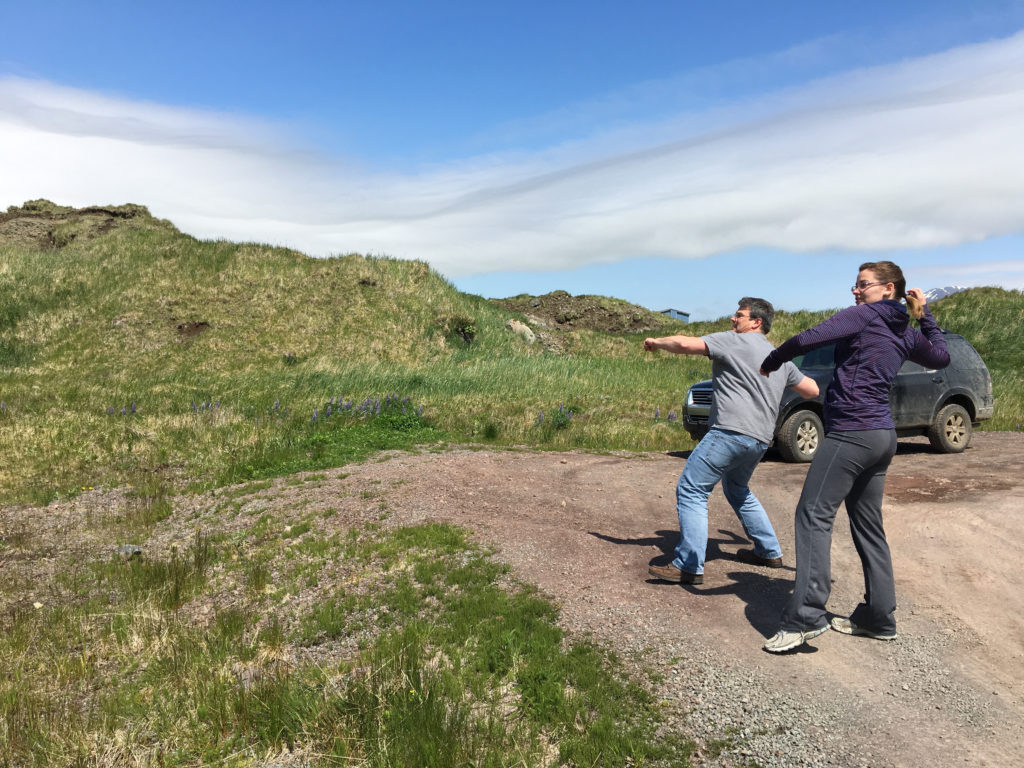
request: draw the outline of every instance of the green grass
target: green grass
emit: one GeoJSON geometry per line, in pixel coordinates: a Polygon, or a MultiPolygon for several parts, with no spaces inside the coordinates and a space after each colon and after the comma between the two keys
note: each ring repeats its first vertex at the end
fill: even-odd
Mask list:
{"type": "MultiPolygon", "coordinates": [[[[41,503],[91,487],[129,485],[157,499],[186,487],[197,490],[362,460],[382,449],[465,441],[507,446],[524,445],[557,450],[675,450],[690,447],[690,439],[669,414],[679,414],[687,386],[711,373],[707,360],[642,352],[643,334],[613,334],[590,331],[560,331],[559,354],[524,343],[504,327],[511,314],[493,303],[459,292],[422,263],[353,255],[317,260],[286,249],[195,240],[166,227],[134,227],[47,252],[0,246],[0,501],[41,503]],[[378,415],[339,413],[338,402],[383,401],[394,394],[403,406],[378,415]],[[559,409],[572,410],[572,423],[556,424],[559,409]]],[[[1024,422],[1020,351],[1007,341],[1020,326],[1024,303],[1020,292],[976,288],[935,303],[939,322],[972,341],[991,367],[997,397],[996,416],[984,429],[1014,429],[1024,422]]],[[[829,316],[824,312],[779,313],[771,337],[777,342],[829,316]]],[[[697,335],[730,327],[726,318],[714,322],[670,325],[657,332],[697,335]]]]}
{"type": "Polygon", "coordinates": [[[539,345],[527,346],[504,327],[511,314],[478,297],[461,294],[424,264],[353,255],[318,261],[284,249],[197,240],[162,228],[121,230],[55,251],[0,248],[0,449],[0,500],[41,502],[78,492],[84,486],[146,486],[158,497],[165,489],[204,488],[360,460],[379,450],[448,441],[472,441],[564,447],[667,449],[688,443],[684,433],[652,424],[652,412],[678,410],[687,382],[707,374],[705,362],[662,359],[640,351],[641,338],[582,332],[564,333],[565,356],[546,353],[539,345]],[[337,401],[382,401],[394,393],[405,406],[371,418],[338,413],[337,401]],[[555,431],[535,428],[538,412],[556,410],[562,402],[576,404],[575,428],[555,431]]]}
{"type": "MultiPolygon", "coordinates": [[[[90,563],[50,585],[45,605],[12,607],[0,619],[0,743],[4,764],[21,766],[146,764],[171,766],[258,765],[264,756],[288,750],[310,765],[421,766],[542,766],[552,763],[579,765],[685,765],[693,745],[673,733],[654,735],[662,718],[642,680],[631,679],[613,655],[588,642],[566,638],[556,624],[558,609],[527,586],[509,583],[506,571],[453,527],[435,524],[387,531],[376,525],[351,530],[344,538],[313,527],[303,532],[303,567],[317,569],[326,585],[311,601],[287,601],[265,590],[271,574],[284,581],[297,566],[282,543],[291,539],[260,534],[245,542],[245,557],[232,558],[233,544],[199,531],[185,551],[90,563]],[[260,589],[235,589],[252,583],[258,571],[260,589]]],[[[283,529],[283,520],[273,520],[269,529],[283,529]]],[[[204,519],[217,519],[213,505],[204,519]]]]}
{"type": "Polygon", "coordinates": [[[984,430],[1024,430],[1024,379],[1020,376],[1024,368],[1024,350],[1015,340],[1024,328],[1024,295],[1019,291],[1007,291],[996,288],[976,288],[944,298],[935,304],[933,312],[941,326],[962,335],[975,346],[985,361],[992,376],[995,399],[995,412],[992,419],[982,424],[984,430]]]}

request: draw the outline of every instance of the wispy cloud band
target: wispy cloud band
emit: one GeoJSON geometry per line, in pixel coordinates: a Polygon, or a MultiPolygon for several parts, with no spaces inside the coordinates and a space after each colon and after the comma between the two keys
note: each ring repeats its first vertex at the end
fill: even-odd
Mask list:
{"type": "Polygon", "coordinates": [[[561,269],[640,256],[699,257],[754,245],[804,252],[841,249],[876,251],[954,245],[1024,231],[1024,61],[1024,34],[879,68],[849,72],[705,113],[687,112],[659,123],[593,131],[592,137],[534,152],[480,156],[403,174],[385,173],[302,151],[264,122],[120,99],[41,82],[9,78],[0,82],[0,199],[13,204],[38,196],[76,205],[137,201],[195,235],[287,244],[316,255],[353,251],[423,259],[451,277],[495,271],[561,269]]]}

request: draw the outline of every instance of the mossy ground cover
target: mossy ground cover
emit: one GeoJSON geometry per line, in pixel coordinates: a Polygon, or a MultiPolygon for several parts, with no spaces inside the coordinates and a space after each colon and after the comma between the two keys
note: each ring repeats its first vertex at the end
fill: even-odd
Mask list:
{"type": "MultiPolygon", "coordinates": [[[[649,681],[624,667],[611,652],[584,639],[566,637],[557,625],[557,608],[475,545],[456,527],[436,524],[391,526],[386,504],[368,503],[356,520],[280,498],[291,486],[255,482],[210,495],[155,522],[133,524],[132,539],[141,543],[142,555],[107,553],[89,558],[60,553],[46,583],[33,583],[31,604],[8,584],[0,595],[0,756],[0,764],[16,766],[86,765],[253,766],[262,764],[404,766],[686,765],[692,744],[676,732],[664,732],[660,709],[648,692],[649,681]]],[[[22,558],[53,551],[44,530],[32,530],[9,544],[22,558]]],[[[97,510],[92,524],[115,536],[124,522],[110,508],[97,510]]],[[[322,476],[306,475],[298,481],[316,486],[322,476]]]]}
{"type": "MultiPolygon", "coordinates": [[[[423,263],[349,255],[317,260],[284,248],[194,240],[132,205],[118,209],[92,209],[79,223],[106,212],[108,223],[52,248],[0,245],[0,484],[0,500],[41,502],[89,487],[195,488],[358,460],[381,448],[468,441],[549,449],[680,450],[692,444],[677,420],[687,387],[710,373],[708,360],[641,351],[645,334],[697,334],[729,328],[728,320],[684,325],[613,299],[550,294],[537,301],[568,307],[585,328],[563,323],[556,347],[525,343],[505,326],[514,315],[506,306],[459,292],[423,263]],[[341,409],[341,405],[398,401],[402,407],[385,415],[341,409]],[[613,328],[660,326],[638,333],[608,332],[594,319],[606,315],[613,328]],[[571,421],[552,429],[551,413],[572,411],[571,421]]],[[[1024,422],[1020,350],[1011,341],[1021,326],[1024,301],[1020,292],[976,288],[938,302],[933,310],[942,325],[967,337],[989,362],[997,397],[996,417],[982,428],[1013,429],[1024,422]]],[[[779,313],[770,337],[777,342],[829,316],[823,312],[779,313]]],[[[507,306],[530,309],[530,297],[514,297],[507,306]]],[[[29,213],[45,214],[41,200],[29,213]]]]}
{"type": "Polygon", "coordinates": [[[653,413],[678,411],[688,382],[707,374],[706,361],[665,360],[642,352],[639,338],[588,331],[565,333],[565,355],[525,344],[505,327],[509,313],[478,297],[461,294],[422,263],[351,255],[318,261],[285,249],[196,240],[165,228],[131,228],[41,251],[11,245],[0,250],[0,449],[0,499],[41,501],[74,493],[83,486],[212,487],[224,482],[357,460],[378,449],[450,440],[563,447],[673,449],[689,443],[679,425],[654,424],[653,413]],[[572,403],[577,417],[571,430],[548,430],[539,416],[572,403]],[[402,407],[381,417],[375,404],[397,399],[402,407]],[[340,404],[375,403],[372,413],[341,410],[340,404]]]}

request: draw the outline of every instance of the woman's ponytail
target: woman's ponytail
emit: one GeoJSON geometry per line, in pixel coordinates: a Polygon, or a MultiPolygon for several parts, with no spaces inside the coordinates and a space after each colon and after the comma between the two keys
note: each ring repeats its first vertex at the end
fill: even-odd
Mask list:
{"type": "Polygon", "coordinates": [[[909,313],[915,319],[920,320],[924,315],[924,304],[917,299],[907,294],[905,297],[909,313]]]}

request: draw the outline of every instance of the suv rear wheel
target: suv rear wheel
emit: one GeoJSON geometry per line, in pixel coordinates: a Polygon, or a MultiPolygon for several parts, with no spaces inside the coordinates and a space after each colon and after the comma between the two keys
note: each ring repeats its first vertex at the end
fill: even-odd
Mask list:
{"type": "Polygon", "coordinates": [[[969,445],[972,435],[972,424],[970,416],[964,408],[957,404],[949,404],[942,408],[938,413],[928,432],[928,437],[931,444],[935,449],[945,453],[956,453],[964,451],[969,445]]]}
{"type": "Polygon", "coordinates": [[[824,437],[824,431],[822,423],[816,413],[810,410],[805,409],[794,412],[783,423],[776,435],[776,446],[783,459],[790,462],[807,462],[811,461],[824,437]]]}

